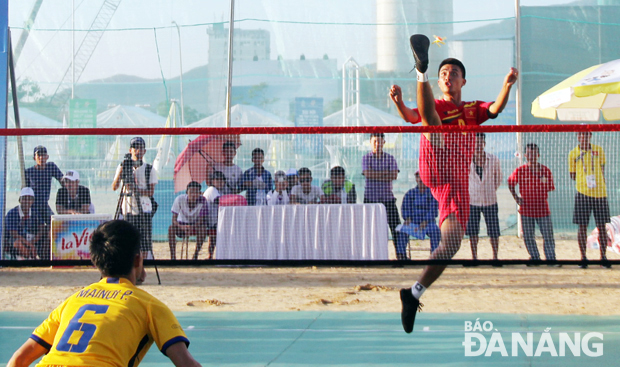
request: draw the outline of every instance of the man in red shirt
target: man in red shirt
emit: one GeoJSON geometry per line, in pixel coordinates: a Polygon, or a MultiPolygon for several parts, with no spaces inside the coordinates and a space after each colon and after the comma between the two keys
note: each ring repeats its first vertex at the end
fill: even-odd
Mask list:
{"type": "Polygon", "coordinates": [[[517,168],[508,179],[508,187],[519,207],[523,232],[524,241],[531,260],[541,260],[535,239],[535,224],[537,223],[543,236],[545,257],[548,261],[555,261],[555,245],[549,207],[547,202],[548,192],[555,190],[552,173],[546,166],[538,163],[539,149],[535,143],[526,144],[525,156],[528,163],[517,168]],[[519,185],[520,197],[515,190],[515,185],[519,185]]]}
{"type": "MultiPolygon", "coordinates": [[[[451,259],[459,249],[465,230],[469,215],[468,175],[475,142],[475,133],[424,133],[420,145],[419,169],[422,181],[428,186],[439,204],[440,222],[442,237],[440,245],[431,255],[430,259],[451,259]]],[[[504,80],[502,88],[495,102],[465,102],[461,100],[461,89],[466,83],[464,66],[459,60],[452,58],[445,59],[440,65],[438,83],[443,97],[436,101],[427,76],[429,39],[423,35],[413,35],[410,39],[411,46],[416,63],[417,83],[417,109],[411,109],[405,106],[400,86],[393,85],[389,93],[403,120],[412,123],[421,122],[423,126],[432,126],[453,125],[460,126],[481,124],[490,118],[494,118],[505,108],[512,85],[516,82],[518,73],[515,68],[511,68],[504,80]]],[[[419,299],[423,293],[445,270],[446,265],[428,265],[412,288],[403,288],[400,292],[402,307],[401,317],[404,330],[408,333],[412,332],[416,313],[420,304],[419,299]]]]}

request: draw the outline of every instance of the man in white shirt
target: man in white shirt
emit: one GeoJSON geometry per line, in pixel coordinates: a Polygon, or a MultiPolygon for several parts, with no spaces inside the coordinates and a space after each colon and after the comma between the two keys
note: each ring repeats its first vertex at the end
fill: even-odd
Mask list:
{"type": "Polygon", "coordinates": [[[317,204],[320,200],[321,195],[323,194],[320,188],[316,186],[311,186],[312,180],[312,174],[309,168],[303,168],[299,169],[298,174],[299,180],[299,184],[294,187],[291,191],[291,195],[290,202],[293,204],[317,204]]]}
{"type": "Polygon", "coordinates": [[[129,153],[126,158],[117,168],[112,185],[112,188],[115,192],[123,183],[121,197],[122,195],[121,211],[123,219],[133,224],[140,231],[141,237],[141,250],[145,259],[152,258],[152,222],[153,208],[151,198],[154,193],[154,188],[158,181],[157,172],[152,165],[143,162],[142,160],[146,152],[145,141],[140,137],[135,137],[131,139],[129,153]],[[125,173],[125,169],[131,171],[125,173]]]}
{"type": "Polygon", "coordinates": [[[270,191],[267,195],[267,204],[270,206],[281,205],[285,205],[289,204],[289,198],[287,190],[288,184],[287,174],[283,171],[277,171],[274,175],[275,189],[270,191]]]}
{"type": "Polygon", "coordinates": [[[470,165],[469,182],[470,206],[470,214],[467,226],[466,233],[469,236],[473,260],[477,260],[477,247],[479,236],[481,212],[484,216],[487,229],[487,234],[490,239],[493,253],[493,260],[498,260],[498,251],[500,231],[498,215],[497,192],[502,180],[502,174],[498,157],[485,151],[484,149],[486,144],[484,133],[476,133],[475,147],[473,158],[470,165]]]}
{"type": "Polygon", "coordinates": [[[202,195],[200,182],[192,181],[187,185],[186,194],[180,195],[175,199],[171,209],[172,215],[172,224],[169,226],[168,233],[171,260],[176,260],[176,237],[184,238],[182,237],[196,236],[196,249],[193,258],[196,261],[206,236],[208,208],[207,200],[202,195]]]}
{"type": "Polygon", "coordinates": [[[223,142],[223,151],[224,163],[215,163],[213,166],[214,172],[218,171],[224,174],[226,178],[225,186],[220,191],[220,195],[237,194],[241,191],[239,186],[241,177],[243,173],[239,166],[233,163],[236,153],[237,148],[235,143],[231,141],[223,142]]]}
{"type": "MultiPolygon", "coordinates": [[[[217,228],[219,204],[219,197],[223,194],[221,193],[226,184],[226,177],[221,171],[215,171],[211,177],[211,186],[205,191],[204,196],[207,202],[208,210],[207,226],[209,230],[213,230],[217,228]]],[[[208,259],[212,260],[216,244],[216,237],[210,234],[209,239],[209,255],[208,259]]]]}

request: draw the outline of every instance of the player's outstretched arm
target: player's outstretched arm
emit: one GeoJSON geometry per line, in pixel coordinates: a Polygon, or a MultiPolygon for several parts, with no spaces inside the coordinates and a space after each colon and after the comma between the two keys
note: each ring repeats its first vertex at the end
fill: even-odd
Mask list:
{"type": "Polygon", "coordinates": [[[411,123],[415,123],[419,122],[419,116],[417,112],[405,106],[404,102],[402,98],[402,92],[401,88],[397,85],[393,85],[390,89],[389,94],[390,97],[396,106],[400,116],[406,121],[411,123]]]}
{"type": "Polygon", "coordinates": [[[7,367],[26,367],[49,351],[48,350],[32,339],[29,338],[13,355],[9,362],[8,361],[7,367]]]}
{"type": "Polygon", "coordinates": [[[501,113],[504,109],[508,101],[510,91],[512,87],[517,80],[518,76],[518,70],[512,67],[506,76],[501,90],[496,100],[489,108],[489,112],[495,115],[501,113]]]}
{"type": "Polygon", "coordinates": [[[193,357],[188,350],[185,342],[177,342],[166,349],[166,354],[174,364],[177,367],[199,367],[201,366],[193,357]]]}

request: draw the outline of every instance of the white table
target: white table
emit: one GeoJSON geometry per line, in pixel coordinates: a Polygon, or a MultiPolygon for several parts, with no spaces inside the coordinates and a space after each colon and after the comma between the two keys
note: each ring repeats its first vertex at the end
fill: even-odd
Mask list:
{"type": "Polygon", "coordinates": [[[270,260],[274,259],[355,260],[388,260],[388,228],[385,207],[381,204],[346,204],[342,205],[299,205],[244,207],[219,207],[218,217],[216,259],[249,259],[270,260]]]}

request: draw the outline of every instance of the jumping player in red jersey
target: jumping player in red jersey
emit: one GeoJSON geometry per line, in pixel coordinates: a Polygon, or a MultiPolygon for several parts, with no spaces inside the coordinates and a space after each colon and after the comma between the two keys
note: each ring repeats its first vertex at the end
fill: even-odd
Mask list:
{"type": "MultiPolygon", "coordinates": [[[[466,227],[469,215],[468,175],[475,144],[475,133],[424,133],[420,145],[419,169],[422,181],[430,188],[433,195],[439,202],[441,237],[441,244],[431,255],[430,259],[451,259],[459,249],[466,227]]],[[[410,41],[416,64],[417,82],[417,109],[410,109],[403,103],[401,87],[393,85],[389,93],[403,120],[412,123],[422,122],[423,126],[457,125],[455,126],[480,125],[488,119],[494,119],[506,106],[511,88],[517,80],[518,72],[515,68],[511,68],[504,80],[502,88],[495,102],[462,102],[461,97],[461,89],[466,83],[464,66],[459,60],[452,58],[444,59],[439,67],[438,84],[443,95],[441,99],[435,100],[427,75],[429,39],[423,35],[412,35],[410,41]]],[[[401,317],[404,330],[408,333],[412,332],[416,313],[421,305],[419,299],[428,286],[440,277],[446,265],[428,265],[412,288],[401,289],[400,294],[402,305],[401,317]]]]}

